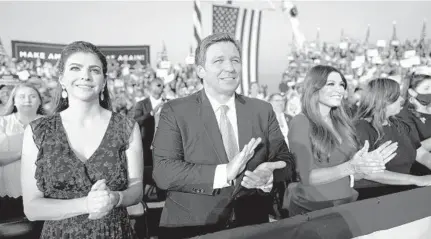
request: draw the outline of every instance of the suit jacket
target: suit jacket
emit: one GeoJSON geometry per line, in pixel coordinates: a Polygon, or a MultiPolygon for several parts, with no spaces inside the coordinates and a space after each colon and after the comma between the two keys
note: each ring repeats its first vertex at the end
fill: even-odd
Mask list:
{"type": "Polygon", "coordinates": [[[144,162],[145,166],[152,166],[153,163],[152,158],[151,144],[153,140],[155,131],[155,118],[150,113],[153,109],[150,98],[143,99],[144,100],[137,102],[133,110],[133,115],[132,116],[139,125],[141,133],[143,148],[143,152],[144,162]]]}
{"type": "MultiPolygon", "coordinates": [[[[215,114],[204,90],[202,90],[189,96],[168,102],[163,106],[157,131],[153,144],[153,156],[154,164],[153,177],[158,187],[169,191],[160,221],[160,226],[172,227],[226,224],[233,211],[235,212],[235,220],[241,224],[246,225],[268,221],[268,210],[264,205],[266,200],[262,191],[255,189],[246,189],[240,185],[244,172],[237,179],[235,185],[220,189],[213,190],[216,165],[229,163],[224,147],[215,114]]],[[[239,143],[240,150],[253,138],[262,137],[262,143],[256,148],[254,156],[247,164],[246,170],[254,170],[260,163],[268,161],[287,161],[287,166],[283,169],[274,171],[274,181],[290,180],[294,167],[294,160],[286,144],[278,125],[277,120],[270,104],[261,100],[249,98],[241,95],[236,95],[235,101],[237,114],[239,143]]]]}

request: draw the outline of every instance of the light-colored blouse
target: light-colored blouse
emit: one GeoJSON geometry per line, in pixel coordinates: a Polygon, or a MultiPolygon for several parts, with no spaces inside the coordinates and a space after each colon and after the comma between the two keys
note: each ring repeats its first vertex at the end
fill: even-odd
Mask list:
{"type": "MultiPolygon", "coordinates": [[[[5,116],[0,116],[0,153],[17,153],[21,152],[22,148],[23,140],[23,136],[25,127],[18,119],[15,113],[5,116]]],[[[20,184],[21,166],[21,159],[14,162],[4,166],[0,166],[0,197],[8,196],[15,198],[22,196],[21,183],[20,184]]]]}

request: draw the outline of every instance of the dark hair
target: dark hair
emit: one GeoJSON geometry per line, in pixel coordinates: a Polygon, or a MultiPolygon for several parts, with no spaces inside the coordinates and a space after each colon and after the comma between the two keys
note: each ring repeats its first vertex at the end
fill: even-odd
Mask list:
{"type": "MultiPolygon", "coordinates": [[[[415,91],[416,91],[416,89],[420,84],[426,80],[431,80],[431,76],[430,75],[420,74],[413,74],[410,79],[410,81],[409,88],[415,91]]],[[[407,100],[406,101],[407,109],[415,116],[418,118],[422,117],[421,116],[419,112],[417,112],[417,108],[416,105],[407,100]]],[[[412,96],[407,96],[410,97],[412,96]]]]}
{"type": "Polygon", "coordinates": [[[337,147],[341,144],[337,138],[335,133],[337,133],[347,145],[356,150],[357,148],[357,140],[355,135],[355,131],[352,120],[347,113],[344,98],[341,106],[332,108],[329,114],[333,125],[333,129],[324,121],[319,108],[319,92],[326,84],[329,75],[333,72],[338,73],[345,85],[345,90],[347,87],[347,81],[340,71],[333,67],[325,65],[317,65],[309,70],[303,82],[303,93],[301,97],[302,109],[303,114],[310,120],[311,131],[309,136],[311,141],[314,157],[318,162],[322,162],[325,158],[329,163],[329,154],[337,147]]]}
{"type": "MultiPolygon", "coordinates": [[[[61,53],[61,56],[57,64],[58,69],[61,76],[62,74],[63,76],[66,62],[70,56],[76,53],[88,53],[96,55],[102,63],[102,70],[104,78],[106,78],[108,66],[107,65],[107,60],[103,53],[94,45],[91,43],[83,41],[76,41],[64,47],[61,53]]],[[[58,113],[68,108],[68,99],[62,98],[61,96],[62,92],[62,88],[59,83],[54,92],[54,112],[58,113]]],[[[104,99],[99,101],[100,106],[108,110],[112,110],[112,105],[108,88],[106,83],[103,92],[104,99]]]]}
{"type": "Polygon", "coordinates": [[[196,49],[195,54],[195,64],[198,65],[203,66],[205,65],[207,49],[212,45],[221,42],[229,42],[233,43],[239,52],[240,53],[241,53],[241,49],[240,45],[236,39],[231,35],[227,33],[217,33],[210,35],[203,39],[196,49]]]}
{"type": "MultiPolygon", "coordinates": [[[[391,79],[387,78],[379,78],[369,82],[365,90],[355,117],[355,120],[370,119],[371,124],[373,128],[377,131],[378,139],[373,143],[376,145],[378,141],[382,139],[384,134],[383,128],[383,124],[387,118],[386,113],[386,107],[391,104],[397,101],[401,94],[399,84],[395,81],[391,79]]],[[[395,117],[391,117],[388,119],[398,127],[399,126],[395,117]]]]}

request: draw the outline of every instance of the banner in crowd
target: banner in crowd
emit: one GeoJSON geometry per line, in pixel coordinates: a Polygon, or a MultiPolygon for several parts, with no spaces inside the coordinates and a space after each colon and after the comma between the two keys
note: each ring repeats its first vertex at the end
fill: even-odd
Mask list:
{"type": "Polygon", "coordinates": [[[212,18],[212,33],[216,33],[223,32],[232,34],[240,41],[242,50],[241,54],[242,62],[242,79],[241,84],[238,90],[239,92],[247,95],[252,82],[258,82],[258,56],[259,48],[260,30],[262,11],[258,10],[251,10],[249,9],[230,6],[213,5],[212,18]]]}
{"type": "MultiPolygon", "coordinates": [[[[36,42],[20,41],[12,40],[12,57],[16,58],[19,61],[25,60],[34,62],[38,59],[40,59],[42,63],[47,61],[53,63],[51,64],[56,64],[60,57],[61,51],[67,45],[61,44],[56,44],[36,42]]],[[[137,46],[98,46],[108,59],[115,59],[121,63],[126,61],[131,64],[135,64],[138,60],[144,65],[150,63],[150,46],[146,45],[139,45],[137,46]]]]}

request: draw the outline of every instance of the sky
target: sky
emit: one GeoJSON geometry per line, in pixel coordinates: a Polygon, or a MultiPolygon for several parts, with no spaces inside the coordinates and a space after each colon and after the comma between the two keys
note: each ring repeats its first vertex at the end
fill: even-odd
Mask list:
{"type": "MultiPolygon", "coordinates": [[[[86,40],[98,45],[150,45],[151,59],[152,65],[155,65],[156,56],[162,47],[162,42],[166,43],[169,59],[173,63],[179,62],[183,63],[193,41],[193,1],[131,1],[59,2],[2,2],[0,4],[0,38],[7,52],[11,54],[11,40],[31,41],[66,44],[78,40],[86,40]]],[[[320,28],[320,40],[337,42],[342,28],[346,36],[364,40],[367,24],[371,25],[370,41],[374,42],[380,39],[388,40],[392,34],[392,22],[396,20],[398,37],[402,41],[419,37],[424,18],[430,17],[431,1],[296,1],[299,13],[300,27],[307,39],[315,39],[317,28],[320,28]]],[[[262,17],[261,33],[259,51],[259,81],[268,85],[270,93],[276,89],[286,66],[292,36],[292,32],[288,18],[280,9],[281,1],[272,1],[277,10],[264,10],[262,17]]],[[[222,4],[226,1],[201,1],[204,35],[209,34],[212,4],[222,4]]],[[[271,6],[267,0],[256,1],[252,0],[234,1],[234,6],[263,9],[271,6]]],[[[427,30],[427,35],[431,37],[431,25],[427,30]]]]}

